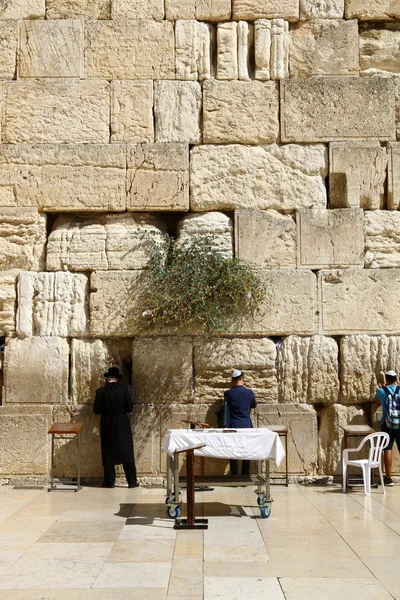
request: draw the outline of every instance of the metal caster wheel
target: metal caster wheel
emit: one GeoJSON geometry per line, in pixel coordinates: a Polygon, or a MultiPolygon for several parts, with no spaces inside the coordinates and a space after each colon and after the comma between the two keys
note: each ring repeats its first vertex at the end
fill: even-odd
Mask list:
{"type": "Polygon", "coordinates": [[[168,507],[167,510],[167,516],[170,518],[175,520],[179,518],[180,516],[181,511],[179,506],[177,507],[168,507]]]}
{"type": "Polygon", "coordinates": [[[175,502],[175,497],[174,495],[172,496],[167,496],[165,500],[165,504],[168,505],[174,502],[175,502]]]}
{"type": "Polygon", "coordinates": [[[264,506],[266,501],[266,497],[261,495],[260,494],[257,498],[257,503],[259,507],[264,506]]]}
{"type": "Polygon", "coordinates": [[[265,519],[269,517],[271,513],[271,509],[268,505],[263,507],[262,507],[260,511],[261,514],[261,518],[265,519]]]}

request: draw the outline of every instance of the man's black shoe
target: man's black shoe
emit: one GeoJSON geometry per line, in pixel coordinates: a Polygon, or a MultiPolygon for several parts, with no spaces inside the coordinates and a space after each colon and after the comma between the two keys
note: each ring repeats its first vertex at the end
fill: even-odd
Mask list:
{"type": "Polygon", "coordinates": [[[384,477],[384,485],[386,486],[393,487],[394,485],[392,478],[384,477]]]}
{"type": "Polygon", "coordinates": [[[138,483],[134,483],[136,484],[130,484],[129,483],[128,488],[135,488],[140,487],[140,484],[138,483]]]}
{"type": "Polygon", "coordinates": [[[114,484],[104,484],[103,482],[102,487],[103,488],[113,488],[115,487],[114,484]]]}

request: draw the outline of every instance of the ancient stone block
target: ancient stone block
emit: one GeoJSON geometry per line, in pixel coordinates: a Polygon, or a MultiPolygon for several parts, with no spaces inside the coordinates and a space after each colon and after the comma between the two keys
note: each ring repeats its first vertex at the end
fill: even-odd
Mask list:
{"type": "Polygon", "coordinates": [[[364,215],[362,209],[355,208],[330,210],[320,209],[302,209],[297,212],[297,230],[298,266],[314,269],[334,267],[363,267],[364,261],[364,215]]]}
{"type": "Polygon", "coordinates": [[[383,20],[400,19],[400,5],[398,0],[379,0],[378,2],[375,0],[345,0],[345,13],[346,19],[356,18],[360,20],[383,20]]]}
{"type": "Polygon", "coordinates": [[[334,335],[369,332],[374,333],[396,333],[400,328],[400,300],[396,290],[397,286],[400,282],[400,269],[384,270],[366,270],[351,269],[339,271],[319,271],[319,287],[321,311],[321,328],[324,333],[334,335]]]}
{"type": "Polygon", "coordinates": [[[134,402],[138,404],[154,404],[187,403],[191,402],[193,398],[193,391],[192,387],[193,373],[192,356],[193,352],[192,343],[187,339],[170,337],[168,338],[139,338],[133,341],[132,357],[133,365],[133,384],[134,402]]]}
{"type": "Polygon", "coordinates": [[[393,209],[398,210],[400,207],[400,177],[399,173],[400,161],[400,143],[394,143],[392,144],[388,144],[388,184],[387,207],[389,209],[393,209]]]}
{"type": "Polygon", "coordinates": [[[289,57],[289,23],[282,19],[275,19],[272,21],[271,36],[271,60],[270,69],[271,79],[278,80],[283,79],[289,75],[288,61],[289,57]]]}
{"type": "Polygon", "coordinates": [[[111,15],[111,0],[46,0],[46,15],[47,19],[87,18],[88,19],[109,19],[111,15]]]}
{"type": "Polygon", "coordinates": [[[128,146],[127,167],[127,209],[134,211],[152,210],[161,211],[187,211],[189,207],[189,163],[188,146],[181,144],[161,144],[128,146]]]}
{"type": "Polygon", "coordinates": [[[238,36],[238,78],[241,80],[249,80],[250,78],[249,74],[250,70],[250,48],[252,41],[252,30],[249,25],[246,21],[239,21],[237,30],[238,36]]]}
{"type": "Polygon", "coordinates": [[[400,58],[400,31],[381,29],[369,29],[361,32],[360,39],[360,66],[362,73],[368,75],[378,73],[399,73],[398,67],[400,58]]]}
{"type": "Polygon", "coordinates": [[[271,32],[272,20],[260,19],[255,22],[254,27],[254,40],[255,62],[255,78],[259,80],[269,80],[270,78],[271,39],[271,32]]]}
{"type": "Polygon", "coordinates": [[[29,403],[66,404],[68,399],[69,351],[69,345],[67,341],[58,337],[35,337],[27,339],[9,339],[5,351],[4,380],[5,403],[29,403]]]}
{"type": "Polygon", "coordinates": [[[138,213],[124,213],[78,218],[65,215],[58,217],[48,238],[46,270],[53,271],[63,270],[74,271],[117,270],[141,269],[147,264],[149,250],[157,241],[161,233],[165,231],[163,223],[157,218],[151,215],[138,213]]]}
{"type": "Polygon", "coordinates": [[[275,363],[276,359],[276,347],[274,342],[268,338],[256,339],[220,338],[216,340],[196,343],[194,349],[194,401],[201,403],[222,402],[224,390],[229,389],[233,369],[238,368],[244,371],[246,384],[254,391],[257,402],[276,402],[278,393],[275,363]]]}
{"type": "Polygon", "coordinates": [[[290,71],[291,77],[306,77],[312,75],[341,75],[358,74],[359,68],[358,24],[356,20],[348,21],[333,19],[319,19],[306,22],[302,22],[295,25],[291,32],[290,71]]]}
{"type": "Polygon", "coordinates": [[[16,283],[18,275],[18,270],[11,270],[9,271],[0,271],[0,335],[5,336],[11,334],[15,331],[16,297],[16,283]]]}
{"type": "Polygon", "coordinates": [[[12,207],[35,207],[43,211],[111,211],[126,210],[126,147],[115,145],[17,145],[5,144],[0,147],[0,205],[12,207]]]}
{"type": "Polygon", "coordinates": [[[46,217],[38,213],[36,209],[22,208],[8,208],[4,207],[0,209],[0,263],[3,269],[11,269],[40,270],[44,268],[46,235],[46,217]]]}
{"type": "Polygon", "coordinates": [[[118,366],[124,377],[122,381],[123,385],[131,385],[132,383],[128,370],[132,360],[132,342],[130,339],[110,340],[83,340],[73,339],[71,345],[71,400],[73,404],[93,404],[96,390],[104,384],[104,374],[110,366],[118,366]]]}
{"type": "Polygon", "coordinates": [[[45,15],[45,0],[23,0],[7,0],[1,3],[0,10],[0,20],[7,20],[30,19],[43,18],[45,15]]]}
{"type": "Polygon", "coordinates": [[[279,136],[279,105],[277,84],[273,82],[249,81],[220,81],[212,80],[204,84],[203,89],[203,128],[203,139],[205,143],[240,143],[259,144],[277,141],[279,136]]]}
{"type": "Polygon", "coordinates": [[[297,21],[299,17],[299,0],[233,0],[233,19],[243,19],[251,21],[256,19],[265,18],[282,18],[291,21],[297,21]]]}
{"type": "Polygon", "coordinates": [[[338,401],[339,391],[339,382],[338,345],[334,339],[318,335],[311,337],[302,338],[292,335],[283,340],[278,352],[279,402],[319,404],[332,404],[338,401]]]}
{"type": "Polygon", "coordinates": [[[45,273],[21,272],[19,277],[18,288],[17,332],[20,337],[43,336],[77,337],[86,335],[88,328],[88,278],[84,275],[59,272],[55,273],[45,273]]]}
{"type": "Polygon", "coordinates": [[[229,19],[231,15],[231,0],[165,0],[166,18],[170,20],[189,19],[196,19],[200,21],[224,21],[229,19]]]}
{"type": "Polygon", "coordinates": [[[127,3],[126,0],[112,0],[112,4],[111,15],[112,19],[152,19],[158,21],[162,21],[164,18],[164,0],[131,0],[127,3]]]}
{"type": "Polygon", "coordinates": [[[66,78],[70,77],[83,78],[84,74],[83,55],[83,24],[81,20],[43,20],[23,21],[20,25],[19,78],[60,77],[66,78]]]}
{"type": "Polygon", "coordinates": [[[200,120],[202,96],[202,91],[199,83],[191,81],[156,81],[154,87],[154,95],[155,138],[157,142],[177,142],[195,144],[201,142],[200,120]]]}
{"type": "Polygon", "coordinates": [[[210,212],[202,214],[191,214],[184,217],[179,223],[177,241],[180,244],[191,241],[196,237],[206,237],[210,238],[210,245],[217,250],[227,258],[232,258],[233,252],[233,224],[231,219],[225,214],[218,212],[210,212]]]}
{"type": "Polygon", "coordinates": [[[282,83],[281,107],[282,119],[281,141],[312,142],[339,140],[365,139],[393,140],[395,136],[394,85],[388,78],[317,77],[315,78],[291,78],[282,83]]]}
{"type": "Polygon", "coordinates": [[[80,81],[42,80],[8,82],[6,88],[6,103],[4,133],[4,142],[9,143],[74,143],[95,144],[109,141],[110,88],[108,83],[104,81],[80,81]]]}
{"type": "MultiPolygon", "coordinates": [[[[291,473],[310,475],[316,473],[317,463],[318,433],[317,430],[317,416],[313,407],[305,405],[291,404],[277,405],[262,405],[257,408],[257,427],[263,427],[270,425],[283,424],[288,426],[289,430],[288,441],[288,449],[289,471],[291,473]]],[[[285,461],[283,461],[278,469],[273,470],[282,473],[285,469],[285,461]]]]}
{"type": "Polygon", "coordinates": [[[330,158],[329,162],[330,168],[330,189],[329,202],[331,208],[343,208],[358,207],[370,210],[378,209],[383,206],[384,190],[384,185],[386,177],[387,159],[385,148],[381,147],[379,142],[354,142],[350,143],[334,142],[329,145],[330,158]]]}
{"type": "Polygon", "coordinates": [[[181,80],[198,80],[202,81],[211,78],[211,30],[208,24],[192,20],[182,20],[175,23],[175,43],[176,65],[176,79],[181,80]]]}
{"type": "Polygon", "coordinates": [[[342,19],[344,11],[344,0],[318,0],[318,3],[314,0],[300,0],[300,20],[327,19],[342,19]]]}
{"type": "Polygon", "coordinates": [[[217,79],[226,80],[238,79],[238,44],[237,23],[232,22],[218,24],[217,33],[217,79]]]}
{"type": "Polygon", "coordinates": [[[371,268],[400,268],[400,239],[399,235],[400,227],[400,213],[396,211],[367,211],[365,214],[365,266],[371,268]]]}
{"type": "Polygon", "coordinates": [[[0,476],[7,477],[16,476],[49,476],[49,437],[47,432],[51,424],[51,407],[39,406],[20,407],[12,406],[1,406],[0,411],[0,476]]]}
{"type": "Polygon", "coordinates": [[[235,254],[237,258],[248,261],[264,268],[295,267],[297,263],[296,238],[296,223],[291,215],[283,215],[274,210],[264,211],[248,209],[235,211],[235,254]]]}
{"type": "Polygon", "coordinates": [[[127,143],[154,142],[153,109],[153,81],[113,81],[111,85],[111,142],[123,142],[127,143]]]}
{"type": "Polygon", "coordinates": [[[325,147],[321,145],[307,146],[293,145],[280,146],[274,145],[253,147],[239,145],[219,146],[202,146],[191,151],[191,207],[193,211],[228,210],[243,208],[262,209],[274,209],[282,211],[291,211],[299,207],[326,206],[326,191],[324,181],[327,174],[327,156],[325,147]]]}
{"type": "Polygon", "coordinates": [[[174,79],[175,73],[174,33],[172,23],[138,19],[126,20],[122,19],[115,21],[89,21],[85,26],[85,72],[87,78],[118,79],[174,79]]]}
{"type": "MultiPolygon", "coordinates": [[[[13,79],[16,74],[16,65],[18,42],[18,27],[16,21],[8,21],[4,22],[0,21],[0,79],[13,79]]],[[[0,19],[2,18],[0,14],[0,19]]]]}

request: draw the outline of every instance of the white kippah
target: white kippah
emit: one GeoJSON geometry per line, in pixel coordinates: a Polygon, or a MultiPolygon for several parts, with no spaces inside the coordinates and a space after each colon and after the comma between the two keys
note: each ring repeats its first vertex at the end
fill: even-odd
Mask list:
{"type": "Polygon", "coordinates": [[[242,375],[242,371],[241,371],[237,369],[235,369],[232,374],[232,378],[236,378],[242,375]]]}
{"type": "Polygon", "coordinates": [[[384,374],[390,377],[397,377],[397,373],[393,370],[389,370],[384,374]]]}

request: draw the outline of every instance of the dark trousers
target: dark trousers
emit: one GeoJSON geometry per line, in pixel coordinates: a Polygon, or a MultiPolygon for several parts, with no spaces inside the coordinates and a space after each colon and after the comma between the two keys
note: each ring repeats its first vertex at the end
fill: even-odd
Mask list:
{"type": "MultiPolygon", "coordinates": [[[[131,463],[124,463],[123,467],[128,484],[129,485],[133,485],[137,483],[136,469],[134,461],[131,463]]],[[[115,470],[115,465],[104,465],[104,485],[111,486],[115,484],[116,473],[115,470]]]]}
{"type": "MultiPolygon", "coordinates": [[[[236,460],[231,459],[230,462],[230,467],[231,475],[235,476],[238,475],[238,461],[236,460]]],[[[242,463],[242,467],[241,474],[244,475],[249,475],[250,473],[250,461],[248,460],[243,460],[242,463]]]]}

